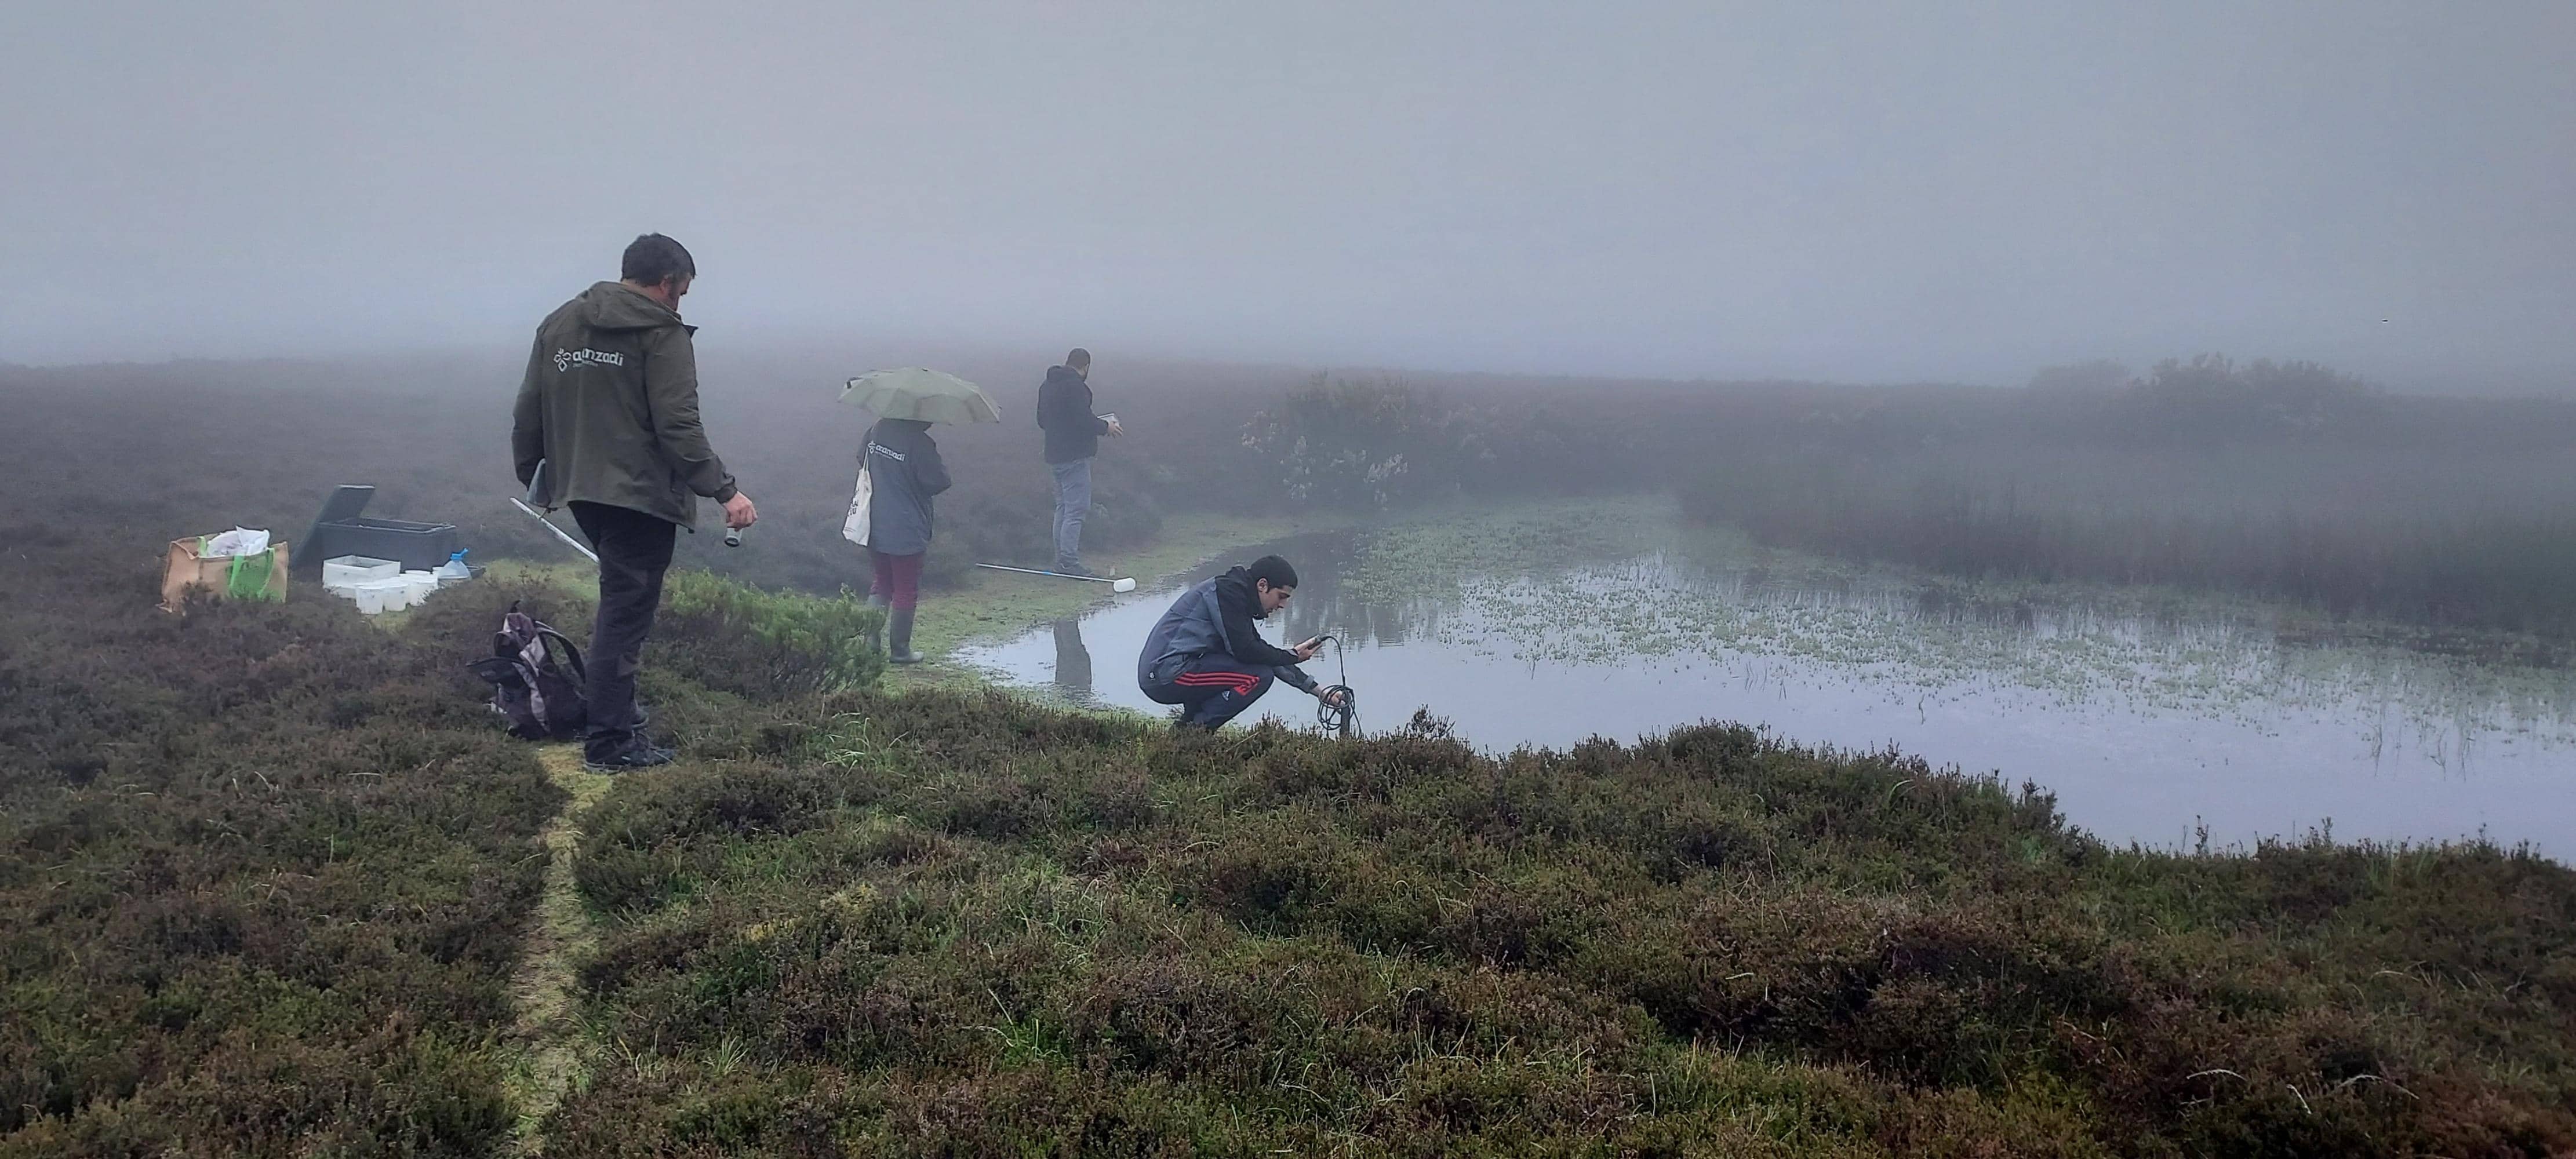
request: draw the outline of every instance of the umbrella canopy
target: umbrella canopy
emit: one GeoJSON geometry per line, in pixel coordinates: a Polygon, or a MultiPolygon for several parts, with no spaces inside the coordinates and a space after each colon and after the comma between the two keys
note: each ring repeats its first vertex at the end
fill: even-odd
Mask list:
{"type": "Polygon", "coordinates": [[[878,370],[849,380],[839,401],[867,408],[882,418],[944,423],[998,422],[998,407],[978,386],[954,375],[923,368],[878,370]]]}

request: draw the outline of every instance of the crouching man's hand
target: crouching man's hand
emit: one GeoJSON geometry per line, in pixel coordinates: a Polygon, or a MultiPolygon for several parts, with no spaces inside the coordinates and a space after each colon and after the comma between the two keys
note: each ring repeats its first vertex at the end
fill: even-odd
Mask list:
{"type": "Polygon", "coordinates": [[[1318,690],[1315,694],[1317,698],[1325,704],[1337,709],[1343,707],[1346,697],[1343,691],[1337,688],[1318,690]]]}

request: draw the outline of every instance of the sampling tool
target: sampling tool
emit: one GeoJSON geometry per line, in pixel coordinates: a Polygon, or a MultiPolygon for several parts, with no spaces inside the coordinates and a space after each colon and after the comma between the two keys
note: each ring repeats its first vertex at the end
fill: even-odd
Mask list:
{"type": "MultiPolygon", "coordinates": [[[[531,476],[525,499],[513,499],[515,504],[542,523],[559,538],[596,563],[596,554],[548,520],[535,505],[546,497],[546,483],[549,464],[548,460],[540,460],[531,476]]],[[[724,530],[723,541],[727,547],[739,547],[743,540],[743,529],[728,527],[724,530]]],[[[684,529],[695,533],[695,528],[683,525],[684,529]]]]}
{"type": "MultiPolygon", "coordinates": [[[[544,514],[521,499],[513,497],[511,503],[543,525],[559,539],[594,563],[598,563],[598,557],[591,549],[547,519],[544,514]]],[[[730,547],[739,547],[742,541],[743,529],[727,528],[723,541],[730,547]]]]}
{"type": "Polygon", "coordinates": [[[1352,733],[1356,717],[1356,692],[1347,682],[1347,664],[1346,651],[1337,637],[1328,634],[1316,637],[1314,642],[1319,645],[1329,642],[1333,644],[1337,662],[1337,683],[1319,689],[1317,715],[1319,726],[1347,739],[1352,733]],[[1340,701],[1337,706],[1324,696],[1338,692],[1340,701]]]}
{"type": "Polygon", "coordinates": [[[536,520],[566,544],[596,564],[599,558],[594,551],[547,519],[544,514],[520,498],[512,497],[511,503],[536,520]]]}
{"type": "Polygon", "coordinates": [[[1105,583],[1111,585],[1111,590],[1116,593],[1126,593],[1136,590],[1137,581],[1131,577],[1109,577],[1078,575],[1047,570],[1023,568],[990,563],[979,562],[975,566],[994,570],[1047,577],[1105,583]]]}

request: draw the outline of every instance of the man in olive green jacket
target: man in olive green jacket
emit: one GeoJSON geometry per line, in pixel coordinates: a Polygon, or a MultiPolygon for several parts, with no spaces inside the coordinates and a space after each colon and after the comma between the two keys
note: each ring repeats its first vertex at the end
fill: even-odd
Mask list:
{"type": "Polygon", "coordinates": [[[692,334],[675,309],[696,275],[692,256],[677,241],[648,233],[626,249],[619,282],[600,282],[549,315],[539,329],[515,408],[512,444],[517,476],[546,509],[567,505],[600,556],[599,601],[587,669],[586,764],[600,771],[618,771],[668,763],[673,754],[644,740],[635,699],[636,676],[680,527],[693,524],[698,495],[721,502],[727,527],[741,529],[755,522],[756,511],[709,445],[700,417],[692,334]]]}

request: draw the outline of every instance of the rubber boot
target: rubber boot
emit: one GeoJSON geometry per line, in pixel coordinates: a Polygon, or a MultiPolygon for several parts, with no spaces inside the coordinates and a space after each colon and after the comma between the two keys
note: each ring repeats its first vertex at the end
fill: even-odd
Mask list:
{"type": "Polygon", "coordinates": [[[881,617],[878,626],[869,632],[867,642],[869,649],[882,652],[884,648],[884,631],[886,616],[890,611],[888,603],[881,597],[871,596],[867,602],[868,606],[881,612],[881,617]]]}
{"type": "Polygon", "coordinates": [[[893,609],[888,617],[888,641],[887,658],[891,663],[907,665],[922,663],[926,657],[911,650],[910,641],[915,619],[915,609],[893,609]]]}

